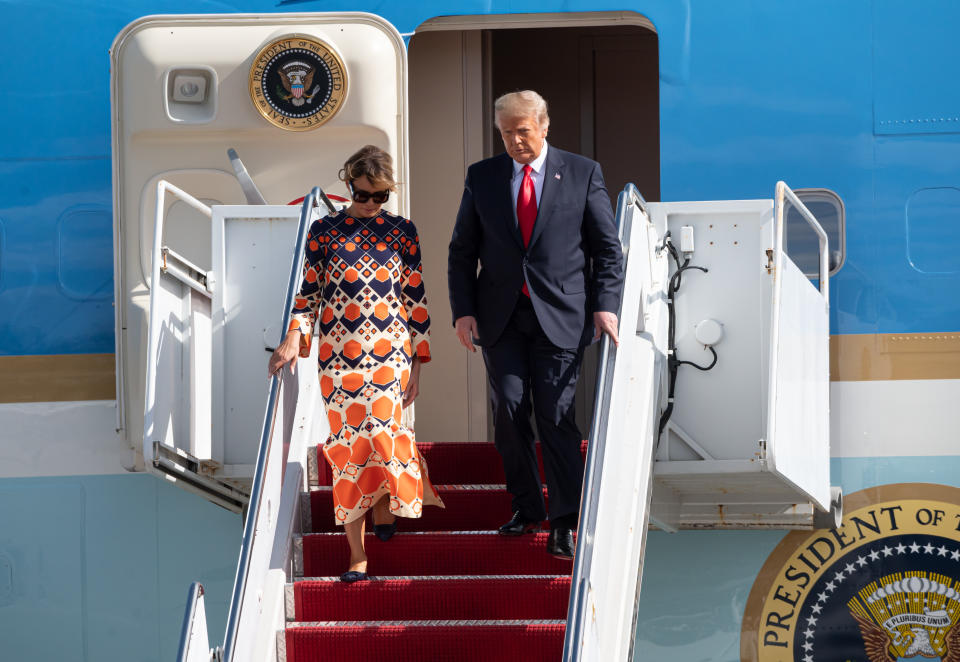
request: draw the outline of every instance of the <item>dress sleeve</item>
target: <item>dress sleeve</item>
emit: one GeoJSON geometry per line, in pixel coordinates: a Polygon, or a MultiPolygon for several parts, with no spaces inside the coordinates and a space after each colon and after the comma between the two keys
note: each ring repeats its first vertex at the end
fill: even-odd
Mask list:
{"type": "Polygon", "coordinates": [[[305,357],[309,355],[312,331],[323,304],[323,289],[326,246],[321,219],[312,224],[306,241],[305,254],[300,291],[294,302],[291,321],[287,331],[297,329],[301,332],[300,355],[305,357]]]}
{"type": "Polygon", "coordinates": [[[430,323],[422,271],[422,259],[417,231],[412,222],[407,220],[408,228],[401,252],[404,265],[402,276],[401,289],[402,300],[407,319],[411,342],[416,355],[423,364],[431,360],[429,333],[430,323]]]}

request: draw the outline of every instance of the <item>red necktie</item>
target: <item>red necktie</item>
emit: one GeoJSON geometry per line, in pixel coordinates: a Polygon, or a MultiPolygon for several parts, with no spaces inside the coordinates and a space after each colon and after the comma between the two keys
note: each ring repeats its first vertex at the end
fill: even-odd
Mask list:
{"type": "MultiPolygon", "coordinates": [[[[530,174],[533,170],[530,165],[523,165],[524,174],[518,194],[516,211],[519,227],[525,248],[528,246],[537,215],[537,204],[534,183],[530,174]]],[[[529,297],[528,286],[524,283],[522,290],[523,294],[529,297]]]]}

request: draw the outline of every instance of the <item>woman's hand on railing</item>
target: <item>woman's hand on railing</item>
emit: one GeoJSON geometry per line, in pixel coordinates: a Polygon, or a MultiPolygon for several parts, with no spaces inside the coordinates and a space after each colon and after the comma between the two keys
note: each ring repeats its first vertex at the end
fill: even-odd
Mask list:
{"type": "Polygon", "coordinates": [[[270,358],[268,366],[268,376],[272,376],[278,374],[283,367],[288,364],[290,365],[291,373],[295,375],[296,363],[299,353],[301,332],[297,329],[293,329],[288,331],[284,339],[280,345],[273,353],[270,358]]]}

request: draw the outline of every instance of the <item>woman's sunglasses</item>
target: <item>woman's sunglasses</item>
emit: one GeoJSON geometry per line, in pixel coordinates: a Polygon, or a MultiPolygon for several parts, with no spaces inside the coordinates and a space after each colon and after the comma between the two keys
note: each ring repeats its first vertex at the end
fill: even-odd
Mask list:
{"type": "Polygon", "coordinates": [[[355,189],[351,182],[348,186],[349,186],[353,202],[364,204],[371,200],[376,204],[384,204],[389,199],[390,191],[386,190],[373,192],[355,189]]]}

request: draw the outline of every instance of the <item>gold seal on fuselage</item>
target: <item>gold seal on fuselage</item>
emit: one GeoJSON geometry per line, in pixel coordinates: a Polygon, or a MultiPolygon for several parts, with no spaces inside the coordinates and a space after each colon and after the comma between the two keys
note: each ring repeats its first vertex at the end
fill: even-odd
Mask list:
{"type": "Polygon", "coordinates": [[[334,117],[343,105],[347,91],[347,75],[343,61],[332,47],[313,37],[294,34],[276,39],[265,45],[254,58],[249,75],[249,93],[254,106],[267,121],[283,130],[302,131],[317,128],[334,117]]]}
{"type": "Polygon", "coordinates": [[[741,632],[741,662],[822,662],[916,660],[926,662],[954,662],[960,659],[960,489],[951,486],[911,483],[878,486],[844,497],[844,519],[839,529],[790,532],[773,551],[757,577],[747,601],[741,632]]]}

